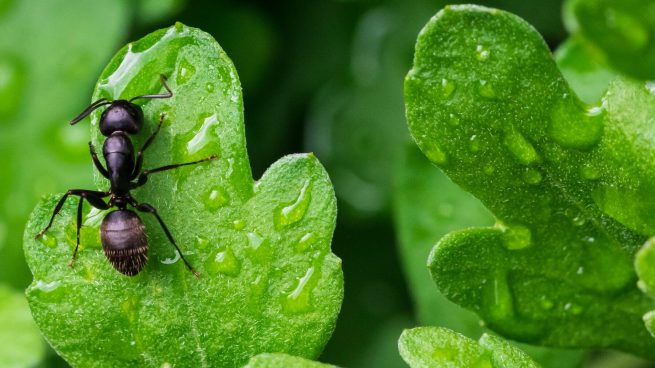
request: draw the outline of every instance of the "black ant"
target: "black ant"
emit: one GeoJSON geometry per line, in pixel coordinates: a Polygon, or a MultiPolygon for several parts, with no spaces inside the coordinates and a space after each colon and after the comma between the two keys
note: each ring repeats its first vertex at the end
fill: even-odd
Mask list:
{"type": "Polygon", "coordinates": [[[142,108],[132,102],[138,99],[158,99],[171,98],[173,93],[167,84],[165,75],[160,75],[161,83],[168,93],[136,96],[128,100],[118,100],[110,101],[105,98],[95,101],[69,123],[73,126],[101,106],[110,105],[102,113],[99,126],[100,132],[107,137],[103,146],[103,156],[107,165],[106,170],[99,160],[93,145],[89,142],[90,153],[97,170],[110,181],[110,188],[107,192],[77,189],[68,190],[56,205],[48,225],[36,235],[35,239],[43,235],[51,226],[55,217],[60,211],[67,198],[72,195],[80,197],[77,209],[77,242],[69,266],[73,266],[76,259],[79,246],[83,204],[85,198],[94,208],[105,210],[115,207],[119,208],[107,214],[100,227],[100,236],[105,255],[115,269],[127,276],[134,276],[141,271],[148,259],[148,245],[143,222],[134,211],[127,209],[128,204],[139,211],[153,214],[163,229],[166,235],[179,254],[185,265],[195,276],[199,276],[183,255],[167,227],[154,207],[146,203],[140,203],[131,196],[130,191],[142,186],[147,182],[149,174],[165,171],[216,159],[215,155],[196,161],[169,165],[142,171],[143,157],[144,152],[150,145],[160,130],[165,117],[165,113],[161,114],[158,126],[145,142],[135,157],[133,145],[128,134],[137,134],[142,127],[144,118],[142,108]],[[110,197],[108,203],[102,198],[110,197]]]}

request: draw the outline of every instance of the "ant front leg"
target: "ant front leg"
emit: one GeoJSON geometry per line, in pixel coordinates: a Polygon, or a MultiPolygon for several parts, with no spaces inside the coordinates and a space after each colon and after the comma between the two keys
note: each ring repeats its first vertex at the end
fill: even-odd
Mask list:
{"type": "Polygon", "coordinates": [[[172,244],[175,248],[183,261],[187,269],[194,274],[194,276],[198,277],[201,275],[196,271],[195,271],[188,261],[187,261],[174,239],[172,235],[160,216],[157,211],[152,205],[145,203],[138,203],[136,200],[132,199],[131,204],[139,211],[153,214],[156,218],[164,231],[168,239],[172,244]]]}
{"type": "Polygon", "coordinates": [[[159,132],[166,116],[166,113],[160,113],[160,120],[155,130],[147,139],[137,154],[136,163],[133,171],[131,175],[130,180],[134,180],[138,176],[141,171],[143,163],[144,152],[152,143],[159,132]]]}
{"type": "Polygon", "coordinates": [[[145,170],[138,176],[138,180],[132,184],[131,190],[143,186],[147,182],[149,174],[175,169],[184,166],[192,165],[217,159],[219,155],[213,155],[206,158],[199,160],[185,163],[168,165],[153,169],[145,170]]]}

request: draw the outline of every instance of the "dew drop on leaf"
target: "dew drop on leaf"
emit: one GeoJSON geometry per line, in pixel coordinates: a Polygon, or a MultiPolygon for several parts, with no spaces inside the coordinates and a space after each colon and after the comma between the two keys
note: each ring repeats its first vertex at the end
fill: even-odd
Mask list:
{"type": "Polygon", "coordinates": [[[50,236],[46,233],[45,232],[39,239],[40,242],[46,246],[50,248],[53,248],[57,246],[57,241],[55,237],[54,236],[50,236]]]}
{"type": "Polygon", "coordinates": [[[542,175],[540,171],[536,169],[532,168],[527,168],[525,172],[523,174],[523,178],[526,183],[531,185],[535,185],[541,183],[542,179],[542,175]]]}
{"type": "Polygon", "coordinates": [[[599,170],[595,166],[588,164],[584,164],[580,170],[580,174],[583,179],[593,181],[593,180],[597,180],[599,179],[601,175],[599,170]]]}
{"type": "Polygon", "coordinates": [[[477,135],[473,135],[470,137],[470,141],[469,145],[470,151],[474,153],[479,151],[480,149],[480,140],[478,136],[477,135]]]}
{"type": "Polygon", "coordinates": [[[444,79],[441,80],[441,86],[442,96],[445,98],[449,98],[453,93],[456,87],[454,82],[444,78],[444,79]]]}
{"type": "Polygon", "coordinates": [[[206,249],[209,244],[209,240],[207,238],[200,236],[196,236],[195,243],[195,247],[200,250],[205,249],[206,249]]]}
{"type": "Polygon", "coordinates": [[[295,223],[303,219],[311,200],[311,180],[306,179],[296,199],[291,203],[278,205],[274,213],[274,220],[276,228],[280,229],[295,223]]]}
{"type": "Polygon", "coordinates": [[[227,203],[229,198],[227,193],[222,187],[218,186],[213,186],[209,191],[206,197],[203,202],[206,209],[211,210],[209,211],[214,211],[223,206],[227,203]]]}
{"type": "Polygon", "coordinates": [[[431,139],[424,141],[427,145],[424,149],[424,154],[434,163],[438,165],[442,165],[446,164],[447,160],[447,156],[443,150],[431,139]]]}
{"type": "Polygon", "coordinates": [[[310,299],[312,290],[315,283],[314,276],[316,270],[315,266],[310,266],[303,276],[298,279],[293,290],[284,297],[283,302],[284,311],[289,313],[299,313],[308,311],[310,307],[310,299]]]}
{"type": "Polygon", "coordinates": [[[489,58],[490,54],[490,52],[488,49],[481,45],[478,45],[476,48],[476,59],[480,61],[485,61],[489,58]]]}
{"type": "Polygon", "coordinates": [[[213,275],[220,273],[230,276],[237,276],[240,270],[240,263],[232,251],[228,248],[221,248],[212,253],[205,263],[205,268],[207,272],[213,275]]]}
{"type": "Polygon", "coordinates": [[[604,115],[605,110],[601,107],[595,107],[587,109],[578,102],[568,97],[554,109],[548,128],[548,133],[557,143],[566,148],[579,149],[583,150],[591,148],[598,143],[602,136],[604,115]]]}
{"type": "Polygon", "coordinates": [[[176,152],[181,155],[181,160],[186,161],[204,158],[220,152],[220,147],[218,143],[219,139],[216,131],[218,127],[219,122],[216,114],[204,114],[199,117],[199,122],[193,130],[188,133],[183,135],[178,139],[176,139],[176,152]]]}
{"type": "Polygon", "coordinates": [[[61,292],[59,292],[59,288],[61,284],[60,281],[45,282],[41,280],[34,282],[34,285],[30,287],[30,291],[38,296],[40,300],[47,302],[57,302],[62,300],[63,296],[61,292]]]}
{"type": "Polygon", "coordinates": [[[304,234],[296,244],[295,250],[300,253],[305,251],[313,244],[316,239],[313,233],[309,232],[309,233],[304,234]]]}
{"type": "Polygon", "coordinates": [[[507,249],[512,250],[516,250],[523,249],[529,247],[532,243],[532,235],[530,229],[524,226],[520,225],[504,226],[506,225],[499,224],[498,226],[502,229],[503,233],[504,241],[504,245],[507,249]]]}
{"type": "Polygon", "coordinates": [[[491,99],[496,97],[496,93],[491,83],[485,80],[480,80],[479,83],[478,88],[478,92],[480,96],[491,99]]]}
{"type": "Polygon", "coordinates": [[[506,132],[503,143],[518,162],[525,165],[529,165],[535,162],[539,159],[537,152],[531,143],[519,132],[513,128],[506,132]]]}
{"type": "Polygon", "coordinates": [[[179,63],[177,67],[176,79],[176,83],[179,85],[186,84],[184,83],[188,82],[195,73],[195,67],[184,57],[179,63]]]}
{"type": "Polygon", "coordinates": [[[244,220],[238,219],[237,219],[232,222],[232,224],[234,229],[236,230],[240,230],[244,229],[246,224],[244,220]]]}
{"type": "Polygon", "coordinates": [[[513,299],[507,280],[506,270],[497,270],[493,281],[486,284],[484,298],[485,296],[484,308],[486,308],[488,315],[492,316],[496,319],[504,319],[512,316],[514,312],[513,309],[513,299]]]}

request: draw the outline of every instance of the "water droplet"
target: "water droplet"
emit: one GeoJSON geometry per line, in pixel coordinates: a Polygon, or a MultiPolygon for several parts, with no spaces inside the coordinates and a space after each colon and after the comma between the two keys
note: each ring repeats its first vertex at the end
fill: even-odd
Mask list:
{"type": "Polygon", "coordinates": [[[21,105],[23,98],[23,93],[25,86],[25,75],[22,65],[16,59],[5,56],[0,56],[0,117],[4,117],[0,121],[6,121],[16,113],[21,105]]]}
{"type": "Polygon", "coordinates": [[[207,272],[214,275],[219,273],[231,276],[237,276],[240,270],[240,263],[232,251],[228,248],[221,248],[212,253],[205,263],[205,268],[207,272]]]}
{"type": "Polygon", "coordinates": [[[469,149],[470,147],[471,152],[478,152],[480,149],[480,141],[478,136],[476,135],[472,135],[469,140],[470,140],[469,149]]]}
{"type": "Polygon", "coordinates": [[[301,220],[305,215],[311,200],[311,182],[308,178],[304,183],[297,197],[293,202],[279,205],[274,212],[274,222],[277,229],[293,224],[301,220]]]}
{"type": "Polygon", "coordinates": [[[480,80],[479,83],[478,89],[478,93],[483,97],[492,99],[496,97],[496,93],[491,83],[485,80],[480,80]]]}
{"type": "Polygon", "coordinates": [[[518,130],[511,128],[505,134],[503,143],[514,157],[522,164],[527,165],[533,164],[539,160],[539,156],[533,146],[518,130]]]}
{"type": "Polygon", "coordinates": [[[315,267],[313,266],[308,268],[304,275],[298,280],[295,287],[283,300],[284,311],[292,313],[301,313],[309,310],[311,293],[316,282],[311,280],[315,272],[315,267]]]}
{"type": "Polygon", "coordinates": [[[542,179],[542,174],[537,170],[533,168],[526,168],[526,169],[523,174],[523,178],[526,183],[531,185],[535,185],[541,183],[542,179]]]}
{"type": "Polygon", "coordinates": [[[583,242],[584,241],[588,243],[592,243],[596,241],[595,237],[591,236],[586,236],[583,238],[583,242]]]}
{"type": "Polygon", "coordinates": [[[186,58],[182,58],[182,59],[177,66],[176,82],[179,86],[187,82],[192,78],[195,73],[195,68],[186,58]]]}
{"type": "Polygon", "coordinates": [[[229,158],[227,159],[228,165],[228,167],[225,173],[225,175],[227,178],[231,177],[231,176],[233,172],[234,159],[233,158],[229,158]]]}
{"type": "Polygon", "coordinates": [[[214,84],[207,82],[209,83],[206,83],[205,87],[206,91],[210,93],[214,91],[214,84]]]}
{"type": "Polygon", "coordinates": [[[237,219],[232,222],[233,226],[233,228],[237,230],[241,230],[245,228],[246,223],[245,221],[240,219],[237,219]]]}
{"type": "Polygon", "coordinates": [[[600,179],[601,174],[599,169],[589,164],[584,164],[580,170],[580,174],[583,179],[592,181],[600,179]]]}
{"type": "Polygon", "coordinates": [[[476,48],[476,59],[479,61],[485,61],[489,58],[490,54],[490,52],[488,49],[481,45],[478,45],[476,48]]]}
{"type": "Polygon", "coordinates": [[[577,227],[582,226],[586,223],[586,218],[582,216],[578,215],[580,216],[575,216],[572,220],[573,225],[577,227]]]}
{"type": "Polygon", "coordinates": [[[603,128],[604,112],[604,108],[600,107],[587,108],[580,103],[577,99],[568,98],[563,101],[555,108],[550,120],[548,128],[548,134],[559,144],[564,147],[568,148],[585,150],[591,148],[598,143],[602,136],[603,128]]]}
{"type": "Polygon", "coordinates": [[[485,286],[484,297],[484,302],[483,304],[488,313],[495,320],[505,319],[513,315],[513,298],[507,280],[507,276],[505,270],[497,270],[494,277],[493,282],[489,283],[485,286]]]}
{"type": "Polygon", "coordinates": [[[646,89],[653,95],[655,95],[655,82],[653,81],[647,81],[645,85],[646,89]]]}
{"type": "Polygon", "coordinates": [[[631,50],[636,51],[643,49],[648,43],[649,39],[649,32],[647,27],[637,18],[625,13],[610,8],[605,11],[605,19],[608,27],[614,36],[619,36],[622,40],[621,44],[622,46],[631,50]]]}
{"type": "Polygon", "coordinates": [[[200,250],[206,249],[209,244],[209,240],[207,238],[200,236],[196,236],[195,243],[195,247],[200,250]]]}
{"type": "Polygon", "coordinates": [[[211,211],[214,211],[223,206],[227,203],[229,198],[228,195],[222,187],[218,186],[214,186],[208,193],[205,200],[204,199],[204,204],[205,208],[211,211]]]}
{"type": "Polygon", "coordinates": [[[298,253],[304,252],[315,242],[316,238],[314,234],[312,232],[304,234],[296,244],[295,249],[298,253]]]}
{"type": "Polygon", "coordinates": [[[57,241],[55,237],[46,233],[39,238],[39,239],[41,243],[50,248],[53,248],[57,246],[57,241]]]}
{"type": "Polygon", "coordinates": [[[531,231],[527,227],[520,225],[515,225],[507,226],[499,222],[496,226],[500,228],[503,232],[504,240],[504,245],[507,249],[512,250],[517,250],[526,248],[532,245],[531,238],[531,231]]]}
{"type": "Polygon", "coordinates": [[[451,96],[455,89],[455,83],[446,79],[442,79],[441,82],[441,87],[442,95],[444,98],[448,98],[451,96]]]}
{"type": "Polygon", "coordinates": [[[452,113],[450,113],[449,116],[449,121],[448,121],[450,125],[454,126],[458,126],[460,123],[460,118],[456,115],[452,113]]]}
{"type": "Polygon", "coordinates": [[[249,246],[254,250],[256,250],[260,248],[265,241],[266,239],[262,237],[258,233],[254,232],[248,232],[247,235],[249,246]]]}
{"type": "Polygon", "coordinates": [[[424,151],[424,153],[429,160],[438,165],[445,165],[447,161],[447,157],[445,153],[438,145],[429,139],[428,141],[425,141],[426,145],[424,151]]]}
{"type": "Polygon", "coordinates": [[[57,302],[63,300],[63,289],[59,289],[61,282],[59,281],[45,282],[40,280],[30,287],[30,292],[36,295],[40,299],[44,301],[53,302],[57,302]]]}
{"type": "Polygon", "coordinates": [[[220,150],[219,138],[217,130],[219,122],[216,114],[208,115],[200,115],[199,122],[193,130],[185,134],[180,135],[175,142],[176,148],[176,152],[182,156],[180,159],[184,161],[188,161],[207,157],[213,154],[218,154],[220,150]]]}
{"type": "Polygon", "coordinates": [[[576,273],[579,275],[582,275],[584,272],[584,268],[585,267],[581,266],[577,269],[576,273]]]}

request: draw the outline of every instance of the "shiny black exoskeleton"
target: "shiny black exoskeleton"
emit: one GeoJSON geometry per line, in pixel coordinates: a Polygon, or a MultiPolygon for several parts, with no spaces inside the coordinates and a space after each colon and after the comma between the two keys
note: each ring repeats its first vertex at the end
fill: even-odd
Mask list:
{"type": "Polygon", "coordinates": [[[72,126],[102,106],[109,105],[101,115],[99,128],[101,133],[107,137],[103,146],[103,155],[107,168],[102,165],[91,142],[89,142],[90,152],[96,169],[110,181],[110,188],[107,192],[76,189],[68,190],[56,205],[49,223],[35,238],[42,236],[51,226],[55,217],[60,211],[67,198],[72,195],[80,197],[77,210],[77,242],[69,266],[73,267],[79,247],[82,218],[83,201],[87,200],[91,206],[101,210],[109,209],[114,207],[119,208],[105,216],[100,228],[100,237],[105,255],[115,269],[127,276],[133,276],[139,273],[146,264],[148,257],[148,246],[144,224],[136,213],[128,209],[128,205],[140,212],[146,212],[154,215],[186,266],[194,275],[199,276],[185,258],[167,227],[154,207],[146,203],[140,203],[131,196],[130,191],[145,184],[150,174],[216,159],[217,155],[196,161],[170,165],[142,171],[143,155],[158,133],[166,115],[161,113],[158,126],[148,138],[135,156],[132,142],[129,136],[139,132],[143,124],[143,112],[140,106],[132,102],[137,99],[171,98],[173,94],[166,82],[166,77],[161,74],[161,82],[168,93],[138,96],[128,100],[119,100],[109,101],[104,98],[94,102],[70,122],[72,126]],[[110,197],[108,202],[104,202],[106,197],[110,197]]]}

